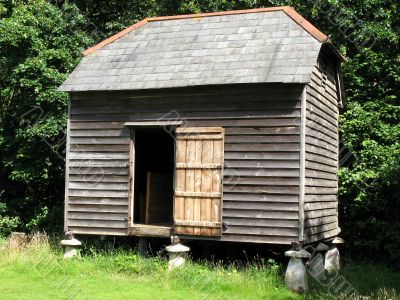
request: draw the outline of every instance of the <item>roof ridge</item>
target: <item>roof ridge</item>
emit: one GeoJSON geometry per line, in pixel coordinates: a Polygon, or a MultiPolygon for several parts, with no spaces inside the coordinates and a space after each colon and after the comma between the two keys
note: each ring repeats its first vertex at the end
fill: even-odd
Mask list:
{"type": "Polygon", "coordinates": [[[143,26],[149,22],[175,20],[193,18],[211,17],[216,16],[231,15],[255,13],[266,12],[283,11],[294,21],[318,41],[323,43],[329,41],[329,37],[323,33],[296,11],[296,10],[289,6],[278,6],[276,7],[271,7],[240,10],[234,10],[228,11],[193,14],[166,16],[146,18],[134,24],[118,33],[83,51],[82,54],[86,56],[111,43],[134,30],[135,30],[143,26]]]}

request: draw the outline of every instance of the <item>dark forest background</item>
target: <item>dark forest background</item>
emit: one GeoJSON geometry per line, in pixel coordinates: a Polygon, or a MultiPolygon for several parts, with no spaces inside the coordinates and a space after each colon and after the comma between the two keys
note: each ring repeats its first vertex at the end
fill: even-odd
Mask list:
{"type": "Polygon", "coordinates": [[[64,191],[64,157],[67,103],[68,95],[55,91],[81,59],[82,50],[146,17],[286,5],[290,5],[324,32],[330,35],[335,45],[348,60],[343,66],[347,103],[340,120],[340,134],[343,142],[342,165],[339,172],[340,184],[340,224],[348,251],[359,257],[374,258],[378,257],[399,267],[400,255],[400,124],[400,49],[399,45],[400,25],[400,12],[398,0],[273,0],[269,1],[247,0],[186,0],[182,1],[168,0],[112,0],[104,1],[86,0],[80,1],[0,0],[0,234],[7,235],[14,230],[31,231],[62,232],[64,191]]]}

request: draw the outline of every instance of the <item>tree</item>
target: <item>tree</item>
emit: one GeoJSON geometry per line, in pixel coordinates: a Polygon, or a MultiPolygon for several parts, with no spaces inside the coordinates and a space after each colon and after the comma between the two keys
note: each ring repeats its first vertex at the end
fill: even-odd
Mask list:
{"type": "Polygon", "coordinates": [[[85,20],[75,5],[67,4],[57,7],[43,0],[33,1],[0,1],[0,67],[0,106],[0,203],[3,208],[1,213],[16,216],[20,219],[20,226],[30,229],[43,228],[60,230],[64,193],[63,181],[64,173],[64,148],[63,139],[66,123],[66,115],[68,96],[64,93],[60,93],[55,90],[66,78],[79,61],[81,50],[92,42],[84,30],[85,20]]]}

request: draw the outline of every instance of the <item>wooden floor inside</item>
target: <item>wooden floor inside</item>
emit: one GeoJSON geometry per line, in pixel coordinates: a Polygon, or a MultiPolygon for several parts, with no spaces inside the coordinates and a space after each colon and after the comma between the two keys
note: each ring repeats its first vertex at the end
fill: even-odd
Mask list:
{"type": "Polygon", "coordinates": [[[132,236],[136,236],[157,237],[170,237],[172,233],[172,223],[158,223],[154,224],[134,224],[128,228],[128,234],[132,236]]]}

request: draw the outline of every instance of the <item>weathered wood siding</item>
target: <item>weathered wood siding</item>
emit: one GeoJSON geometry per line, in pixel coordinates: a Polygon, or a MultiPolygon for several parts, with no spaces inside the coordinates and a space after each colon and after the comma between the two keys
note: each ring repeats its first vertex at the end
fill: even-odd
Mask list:
{"type": "Polygon", "coordinates": [[[307,85],[306,107],[305,156],[305,185],[304,208],[305,223],[304,226],[305,241],[311,242],[335,236],[339,233],[338,220],[338,197],[337,199],[338,185],[337,175],[338,167],[338,104],[337,73],[336,66],[332,58],[328,58],[324,52],[321,52],[317,65],[314,70],[311,83],[307,85]]]}
{"type": "Polygon", "coordinates": [[[244,86],[239,85],[226,87],[178,89],[168,91],[88,93],[72,93],[70,119],[70,150],[68,194],[68,211],[67,224],[68,228],[78,233],[123,234],[127,233],[129,161],[129,130],[122,125],[127,121],[173,120],[184,119],[184,125],[194,127],[220,126],[225,128],[225,161],[223,195],[223,221],[227,226],[227,230],[223,233],[222,240],[231,241],[258,242],[285,244],[298,239],[299,225],[299,162],[300,140],[300,98],[303,85],[257,85],[244,86]]]}

